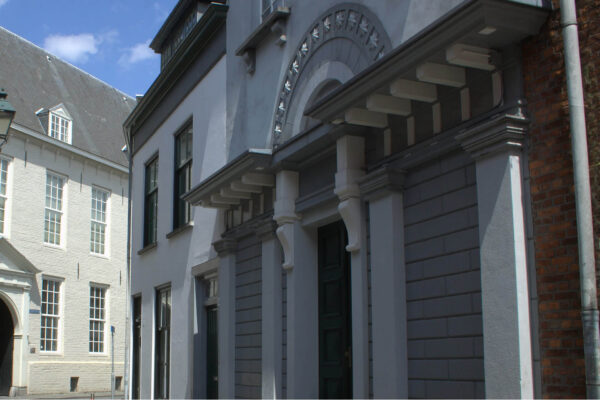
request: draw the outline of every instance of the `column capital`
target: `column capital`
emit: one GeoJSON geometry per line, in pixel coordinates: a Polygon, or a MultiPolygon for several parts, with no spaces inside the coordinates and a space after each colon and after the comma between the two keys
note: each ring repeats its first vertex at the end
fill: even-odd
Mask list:
{"type": "Polygon", "coordinates": [[[222,239],[212,243],[213,246],[217,252],[219,257],[221,258],[233,253],[237,250],[237,240],[226,238],[228,239],[222,239]]]}
{"type": "Polygon", "coordinates": [[[503,114],[465,130],[455,137],[460,143],[464,150],[477,159],[497,153],[508,152],[521,152],[530,121],[520,110],[515,114],[503,114]]]}
{"type": "Polygon", "coordinates": [[[386,195],[392,192],[402,192],[406,173],[405,171],[394,167],[388,164],[386,164],[378,169],[371,172],[359,180],[360,191],[363,198],[368,201],[377,199],[386,195]]]}
{"type": "Polygon", "coordinates": [[[269,219],[262,220],[258,221],[252,225],[252,229],[255,233],[257,237],[261,238],[261,241],[265,241],[277,237],[275,232],[277,228],[277,224],[270,216],[269,219]]]}

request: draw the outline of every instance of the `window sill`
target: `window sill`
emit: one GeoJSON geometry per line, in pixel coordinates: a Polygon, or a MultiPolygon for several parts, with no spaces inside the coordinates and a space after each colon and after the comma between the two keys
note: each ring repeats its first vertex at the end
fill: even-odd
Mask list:
{"type": "Polygon", "coordinates": [[[101,259],[110,260],[110,257],[108,255],[104,254],[90,252],[89,254],[94,257],[101,258],[101,259]]]}
{"type": "Polygon", "coordinates": [[[175,236],[192,228],[193,228],[194,224],[191,222],[186,223],[186,224],[176,228],[170,232],[166,234],[166,238],[169,239],[175,236]]]}
{"type": "Polygon", "coordinates": [[[279,20],[287,20],[290,14],[290,9],[285,7],[279,7],[272,11],[269,15],[264,18],[262,22],[237,49],[235,54],[240,57],[245,53],[258,47],[261,42],[271,33],[271,27],[279,20]]]}
{"type": "Polygon", "coordinates": [[[38,353],[39,356],[48,357],[64,357],[64,353],[63,355],[62,351],[43,351],[42,350],[38,351],[38,353]]]}
{"type": "Polygon", "coordinates": [[[144,254],[149,251],[157,247],[157,242],[153,242],[155,243],[152,243],[139,250],[138,250],[137,254],[140,255],[144,254]]]}
{"type": "Polygon", "coordinates": [[[105,358],[109,356],[109,354],[108,353],[92,352],[88,352],[88,354],[90,357],[105,358]]]}
{"type": "Polygon", "coordinates": [[[56,245],[48,243],[42,242],[44,243],[42,243],[44,247],[52,249],[66,251],[66,249],[64,246],[60,245],[56,245]]]}

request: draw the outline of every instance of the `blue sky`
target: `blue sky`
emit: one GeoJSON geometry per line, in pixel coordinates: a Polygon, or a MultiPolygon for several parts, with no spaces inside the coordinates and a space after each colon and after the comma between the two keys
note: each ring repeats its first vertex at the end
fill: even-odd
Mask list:
{"type": "Polygon", "coordinates": [[[160,57],[149,49],[148,45],[178,0],[0,0],[0,25],[66,61],[93,75],[112,86],[132,96],[145,93],[157,76],[160,68],[160,57]]]}

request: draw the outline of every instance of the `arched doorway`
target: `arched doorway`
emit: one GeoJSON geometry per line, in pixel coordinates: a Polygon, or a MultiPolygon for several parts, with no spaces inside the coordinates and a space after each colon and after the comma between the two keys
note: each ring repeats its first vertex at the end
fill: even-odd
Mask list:
{"type": "Polygon", "coordinates": [[[6,303],[0,298],[0,396],[5,396],[9,395],[10,389],[12,384],[13,356],[13,345],[14,327],[12,315],[6,303]]]}

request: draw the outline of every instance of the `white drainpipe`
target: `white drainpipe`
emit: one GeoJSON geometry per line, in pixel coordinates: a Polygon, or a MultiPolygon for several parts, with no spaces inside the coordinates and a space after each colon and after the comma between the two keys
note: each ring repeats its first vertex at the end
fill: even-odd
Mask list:
{"type": "Polygon", "coordinates": [[[599,377],[600,367],[600,337],[595,268],[594,239],[587,140],[583,91],[575,0],[560,0],[561,24],[563,29],[564,49],[570,118],[575,190],[579,259],[581,299],[586,377],[587,397],[595,399],[600,398],[600,381],[599,377]]]}

